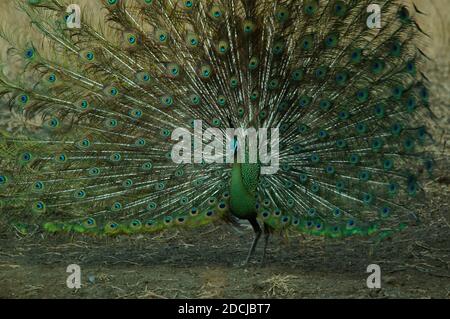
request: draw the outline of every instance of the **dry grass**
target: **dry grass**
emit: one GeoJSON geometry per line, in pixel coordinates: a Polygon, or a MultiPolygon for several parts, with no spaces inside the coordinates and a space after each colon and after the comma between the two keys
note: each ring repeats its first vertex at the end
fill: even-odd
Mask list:
{"type": "Polygon", "coordinates": [[[273,275],[273,276],[262,282],[267,286],[264,293],[269,298],[283,298],[292,297],[295,292],[292,281],[292,280],[297,278],[291,275],[273,275]]]}

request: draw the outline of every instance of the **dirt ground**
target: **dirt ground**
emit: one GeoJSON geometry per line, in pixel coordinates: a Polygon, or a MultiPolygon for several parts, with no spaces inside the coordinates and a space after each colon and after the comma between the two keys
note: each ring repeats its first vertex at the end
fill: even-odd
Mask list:
{"type": "Polygon", "coordinates": [[[245,257],[251,241],[252,231],[246,227],[235,229],[225,225],[206,227],[195,233],[170,232],[156,237],[118,238],[71,238],[48,235],[44,238],[9,238],[5,236],[0,238],[0,298],[445,298],[450,299],[450,239],[449,186],[447,180],[435,183],[429,193],[431,198],[428,204],[419,208],[427,221],[378,244],[365,240],[350,238],[344,241],[324,240],[320,238],[291,237],[287,239],[272,237],[268,252],[268,259],[265,265],[260,264],[262,244],[256,254],[254,262],[244,267],[239,264],[245,257]],[[69,275],[66,270],[70,264],[77,264],[81,267],[82,287],[77,290],[67,288],[66,280],[69,275]],[[381,268],[381,289],[368,289],[366,283],[368,275],[366,271],[369,264],[378,264],[381,268]]]}
{"type": "MultiPolygon", "coordinates": [[[[196,232],[177,233],[171,232],[154,237],[120,238],[71,238],[46,235],[46,238],[29,237],[21,238],[0,234],[0,298],[445,298],[450,299],[450,177],[448,171],[448,152],[450,92],[450,62],[448,58],[450,21],[446,16],[448,0],[415,1],[420,8],[429,14],[425,18],[424,29],[430,30],[431,38],[425,49],[431,58],[425,69],[432,85],[432,100],[438,120],[434,128],[440,168],[434,181],[428,185],[428,201],[417,208],[424,222],[378,244],[353,238],[337,241],[298,236],[287,239],[276,237],[271,239],[266,266],[261,266],[258,261],[261,256],[262,244],[258,249],[255,262],[245,267],[239,265],[245,257],[252,238],[252,231],[247,227],[237,230],[225,225],[203,228],[196,232]],[[81,267],[82,287],[76,290],[66,288],[67,270],[69,264],[77,264],[81,267]],[[367,289],[367,267],[370,263],[381,266],[382,289],[367,289]]],[[[9,12],[11,0],[0,2],[1,12],[9,12]]]]}

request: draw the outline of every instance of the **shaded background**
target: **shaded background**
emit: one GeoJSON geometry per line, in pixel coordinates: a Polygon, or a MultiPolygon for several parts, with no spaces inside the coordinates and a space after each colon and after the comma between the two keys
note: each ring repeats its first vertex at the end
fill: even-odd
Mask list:
{"type": "MultiPolygon", "coordinates": [[[[426,185],[429,201],[417,207],[425,220],[422,225],[407,230],[391,239],[378,243],[350,238],[338,241],[304,237],[300,235],[288,239],[272,238],[267,265],[263,268],[256,264],[244,268],[237,265],[245,256],[253,233],[249,228],[235,229],[225,226],[211,226],[192,233],[179,231],[154,237],[114,238],[68,238],[55,236],[44,238],[17,237],[12,239],[0,233],[0,298],[39,298],[43,297],[84,298],[90,297],[131,298],[208,298],[212,297],[245,298],[275,297],[282,298],[328,298],[332,297],[367,298],[450,298],[450,232],[448,152],[450,91],[450,0],[416,0],[415,5],[425,13],[418,22],[430,38],[424,37],[421,48],[430,58],[423,70],[430,80],[431,100],[437,119],[432,125],[438,164],[435,180],[426,185]],[[366,288],[366,267],[374,262],[382,267],[382,290],[371,290],[366,288]],[[66,288],[66,267],[73,263],[80,264],[82,271],[82,289],[75,291],[66,288]]],[[[24,15],[15,9],[13,0],[0,0],[0,22],[15,30],[13,36],[32,40],[34,35],[24,15]]],[[[22,125],[18,118],[10,115],[4,102],[0,101],[0,126],[16,131],[22,125]]],[[[80,4],[87,4],[101,19],[102,14],[96,0],[73,0],[80,4]]],[[[1,61],[7,60],[5,43],[0,41],[1,61]]],[[[14,72],[14,63],[8,63],[5,72],[14,72]]]]}

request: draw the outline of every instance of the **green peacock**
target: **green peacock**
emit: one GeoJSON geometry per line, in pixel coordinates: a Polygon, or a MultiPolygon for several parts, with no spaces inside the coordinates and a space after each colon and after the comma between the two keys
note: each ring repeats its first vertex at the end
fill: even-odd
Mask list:
{"type": "MultiPolygon", "coordinates": [[[[24,234],[40,232],[111,236],[155,233],[174,228],[193,228],[212,223],[248,220],[256,233],[246,261],[251,257],[263,233],[266,247],[270,234],[292,232],[335,238],[351,236],[388,236],[420,220],[411,204],[424,199],[423,180],[432,176],[434,160],[426,146],[433,141],[425,125],[432,116],[426,77],[419,69],[427,57],[419,47],[424,34],[415,18],[422,13],[415,7],[393,0],[104,0],[105,23],[96,25],[85,10],[79,28],[67,27],[72,16],[63,0],[29,0],[17,2],[35,29],[43,35],[40,41],[22,41],[18,34],[3,30],[1,36],[9,43],[8,56],[20,61],[20,70],[14,74],[0,75],[0,91],[12,111],[23,118],[24,132],[14,134],[1,128],[0,177],[0,198],[1,220],[8,229],[24,234]],[[174,163],[172,150],[175,144],[172,134],[178,127],[191,131],[196,120],[202,120],[204,128],[215,128],[224,132],[229,128],[279,129],[279,170],[274,174],[261,174],[262,164],[248,161],[228,163],[174,163]],[[380,7],[381,28],[369,27],[372,3],[380,7]]],[[[235,154],[245,146],[233,139],[222,144],[223,149],[235,154]]]]}

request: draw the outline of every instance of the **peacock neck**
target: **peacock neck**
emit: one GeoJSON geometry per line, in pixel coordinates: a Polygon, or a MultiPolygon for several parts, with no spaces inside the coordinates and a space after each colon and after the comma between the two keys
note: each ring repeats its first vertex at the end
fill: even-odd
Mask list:
{"type": "Polygon", "coordinates": [[[243,168],[241,163],[234,163],[232,169],[231,184],[230,199],[231,211],[233,215],[241,219],[248,219],[252,217],[256,216],[256,200],[254,192],[249,187],[245,185],[243,178],[243,168]]]}

